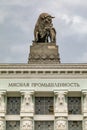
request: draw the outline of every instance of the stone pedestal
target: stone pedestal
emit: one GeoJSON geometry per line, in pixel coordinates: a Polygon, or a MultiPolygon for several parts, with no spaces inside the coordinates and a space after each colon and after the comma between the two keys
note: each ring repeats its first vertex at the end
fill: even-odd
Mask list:
{"type": "Polygon", "coordinates": [[[30,52],[29,56],[28,63],[56,63],[54,62],[59,63],[60,63],[60,60],[58,50],[58,46],[54,43],[33,43],[32,47],[31,45],[30,48],[30,52]]]}

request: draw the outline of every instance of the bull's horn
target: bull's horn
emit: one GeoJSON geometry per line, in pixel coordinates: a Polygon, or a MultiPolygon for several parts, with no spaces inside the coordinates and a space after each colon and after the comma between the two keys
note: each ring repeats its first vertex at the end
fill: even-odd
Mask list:
{"type": "Polygon", "coordinates": [[[56,18],[52,16],[51,16],[51,18],[56,18]]]}

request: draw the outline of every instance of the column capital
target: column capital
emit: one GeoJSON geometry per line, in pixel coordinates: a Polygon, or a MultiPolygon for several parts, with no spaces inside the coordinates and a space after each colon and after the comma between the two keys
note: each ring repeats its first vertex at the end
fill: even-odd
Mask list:
{"type": "Polygon", "coordinates": [[[34,90],[22,90],[20,91],[21,95],[28,94],[33,95],[34,94],[34,90]]]}
{"type": "Polygon", "coordinates": [[[82,90],[82,94],[85,95],[87,95],[87,90],[82,90]]]}
{"type": "Polygon", "coordinates": [[[0,90],[0,95],[5,95],[7,91],[5,90],[0,90]]]}
{"type": "Polygon", "coordinates": [[[57,95],[60,93],[65,94],[63,95],[67,95],[68,91],[69,90],[54,90],[54,94],[57,95]]]}

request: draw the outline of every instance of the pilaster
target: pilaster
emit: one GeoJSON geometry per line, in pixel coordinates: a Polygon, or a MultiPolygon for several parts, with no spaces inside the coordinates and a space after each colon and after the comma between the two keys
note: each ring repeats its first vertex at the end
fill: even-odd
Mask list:
{"type": "Polygon", "coordinates": [[[33,123],[34,109],[33,97],[34,91],[22,91],[21,93],[22,97],[21,106],[21,114],[20,112],[21,120],[21,130],[32,130],[33,128],[33,123]]]}
{"type": "Polygon", "coordinates": [[[83,101],[83,116],[85,117],[86,116],[87,118],[87,91],[82,91],[83,101]]]}
{"type": "Polygon", "coordinates": [[[82,99],[83,99],[82,101],[83,105],[82,103],[83,109],[83,129],[86,130],[87,130],[87,90],[83,90],[85,91],[82,91],[82,99]]]}
{"type": "Polygon", "coordinates": [[[5,120],[6,108],[6,101],[5,103],[6,100],[5,99],[6,95],[5,97],[6,91],[0,91],[0,130],[5,130],[6,127],[5,126],[6,122],[5,124],[5,120]]]}
{"type": "Polygon", "coordinates": [[[5,130],[6,126],[5,119],[4,117],[0,117],[0,130],[5,130]]]}
{"type": "Polygon", "coordinates": [[[68,115],[67,102],[67,91],[54,91],[55,97],[54,109],[55,121],[55,130],[67,130],[67,122],[68,118],[67,120],[68,115]]]}
{"type": "Polygon", "coordinates": [[[84,125],[83,129],[86,130],[87,130],[87,117],[84,117],[83,127],[84,125]]]}

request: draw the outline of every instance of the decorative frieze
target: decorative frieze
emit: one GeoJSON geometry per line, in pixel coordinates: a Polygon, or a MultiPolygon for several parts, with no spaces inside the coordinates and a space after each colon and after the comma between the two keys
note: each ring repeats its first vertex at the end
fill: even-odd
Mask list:
{"type": "Polygon", "coordinates": [[[25,118],[22,118],[21,123],[21,130],[33,130],[33,122],[32,118],[27,117],[23,117],[25,118]]]}
{"type": "Polygon", "coordinates": [[[55,121],[55,130],[67,130],[67,119],[64,117],[57,117],[55,121]]]}
{"type": "Polygon", "coordinates": [[[87,71],[83,71],[79,70],[78,71],[74,70],[61,70],[63,71],[59,70],[52,70],[54,71],[47,69],[49,70],[44,71],[46,70],[39,70],[41,71],[37,70],[34,70],[30,69],[32,70],[27,70],[25,71],[21,70],[15,71],[17,70],[11,71],[13,70],[9,71],[11,70],[6,70],[2,71],[1,69],[0,74],[0,76],[3,76],[1,77],[6,76],[10,76],[14,75],[15,77],[15,73],[18,77],[18,75],[23,76],[25,75],[26,77],[26,74],[30,75],[34,75],[41,74],[42,75],[46,74],[50,74],[53,75],[51,74],[56,75],[54,74],[60,75],[61,73],[62,77],[64,75],[69,76],[67,75],[71,76],[69,75],[78,76],[76,75],[82,76],[83,74],[83,76],[87,74],[87,71]]]}

